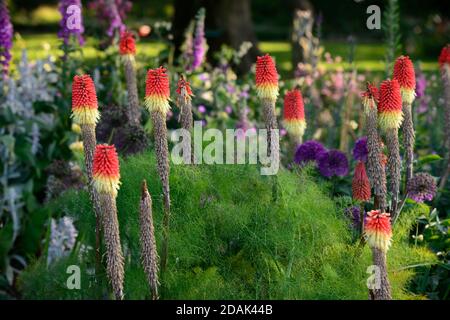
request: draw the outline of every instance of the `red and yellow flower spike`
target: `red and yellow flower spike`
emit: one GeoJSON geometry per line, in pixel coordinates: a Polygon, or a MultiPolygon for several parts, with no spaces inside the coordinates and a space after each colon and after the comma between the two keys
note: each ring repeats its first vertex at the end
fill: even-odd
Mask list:
{"type": "Polygon", "coordinates": [[[118,156],[115,147],[112,145],[102,144],[96,146],[93,162],[93,182],[94,186],[99,193],[106,193],[111,195],[116,196],[119,189],[120,184],[120,180],[119,163],[118,156]]]}
{"type": "Polygon", "coordinates": [[[366,171],[364,163],[365,162],[359,161],[355,168],[354,176],[352,182],[352,195],[354,199],[359,201],[366,202],[370,201],[371,195],[371,188],[369,180],[366,171]]]}
{"type": "Polygon", "coordinates": [[[297,137],[302,137],[306,128],[306,123],[305,119],[304,106],[303,98],[301,92],[297,88],[286,93],[284,100],[284,116],[283,125],[292,136],[297,137]]]}
{"type": "Polygon", "coordinates": [[[263,56],[257,57],[256,68],[255,80],[257,93],[259,97],[265,99],[276,100],[278,96],[279,92],[278,81],[278,75],[275,64],[272,57],[267,54],[263,56]]]}
{"type": "Polygon", "coordinates": [[[97,123],[100,117],[98,109],[98,105],[95,87],[94,83],[92,79],[89,75],[75,75],[73,79],[72,88],[72,117],[76,123],[82,125],[82,124],[93,125],[97,123]]]}
{"type": "Polygon", "coordinates": [[[367,81],[366,87],[366,91],[365,91],[361,94],[362,98],[362,102],[364,107],[365,114],[369,114],[369,111],[375,108],[376,108],[379,98],[379,92],[377,87],[368,82],[367,81]]]}
{"type": "Polygon", "coordinates": [[[450,44],[448,44],[442,48],[438,61],[441,68],[448,67],[450,67],[450,44]]]}
{"type": "Polygon", "coordinates": [[[379,210],[373,210],[369,212],[368,211],[364,226],[364,235],[367,242],[370,247],[379,249],[384,252],[387,252],[391,244],[392,232],[390,218],[390,213],[383,213],[379,210]]]}
{"type": "Polygon", "coordinates": [[[415,70],[412,62],[408,56],[400,56],[396,61],[394,67],[393,78],[397,80],[399,83],[403,102],[409,105],[411,105],[415,99],[416,93],[415,94],[416,85],[415,70]]]}
{"type": "Polygon", "coordinates": [[[134,56],[136,53],[136,48],[134,34],[128,31],[125,31],[121,33],[119,43],[119,51],[120,55],[129,55],[134,56]]]}
{"type": "Polygon", "coordinates": [[[398,129],[401,124],[403,119],[402,106],[402,99],[401,95],[399,82],[395,79],[391,80],[386,80],[381,83],[379,95],[378,112],[378,121],[380,126],[383,130],[394,129],[398,129]]]}
{"type": "Polygon", "coordinates": [[[146,107],[150,112],[154,111],[159,112],[165,115],[170,110],[169,99],[170,101],[170,96],[169,79],[165,68],[161,67],[156,69],[149,69],[147,73],[146,86],[145,102],[144,103],[146,107]]]}

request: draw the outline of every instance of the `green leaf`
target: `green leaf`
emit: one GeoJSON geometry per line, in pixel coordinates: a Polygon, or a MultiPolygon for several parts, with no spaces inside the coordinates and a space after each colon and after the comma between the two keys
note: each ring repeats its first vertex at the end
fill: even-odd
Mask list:
{"type": "Polygon", "coordinates": [[[421,165],[421,166],[426,164],[429,163],[436,161],[442,160],[442,157],[440,155],[436,154],[431,154],[419,158],[419,165],[421,165]]]}

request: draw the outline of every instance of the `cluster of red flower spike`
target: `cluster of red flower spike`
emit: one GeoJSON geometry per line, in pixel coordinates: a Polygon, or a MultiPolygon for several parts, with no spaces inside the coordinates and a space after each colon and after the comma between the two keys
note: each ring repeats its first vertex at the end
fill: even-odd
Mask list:
{"type": "Polygon", "coordinates": [[[119,47],[119,51],[120,55],[130,55],[134,56],[136,53],[136,48],[134,35],[130,32],[127,31],[123,31],[120,36],[119,47]]]}
{"type": "Polygon", "coordinates": [[[170,109],[169,101],[170,99],[170,95],[169,78],[166,72],[166,68],[161,67],[160,68],[148,70],[147,74],[146,83],[145,101],[145,105],[150,112],[160,112],[166,114],[170,109]]]}
{"type": "Polygon", "coordinates": [[[75,122],[80,125],[84,124],[88,125],[92,125],[96,124],[100,117],[98,109],[98,105],[94,82],[89,75],[76,75],[73,80],[72,87],[72,116],[75,122]]]}
{"type": "Polygon", "coordinates": [[[120,183],[119,162],[117,153],[115,147],[111,145],[102,144],[96,146],[93,162],[93,177],[94,185],[99,193],[106,193],[116,195],[119,188],[120,183]]]}
{"type": "Polygon", "coordinates": [[[284,117],[283,124],[287,131],[295,137],[299,137],[303,136],[306,126],[303,97],[299,89],[294,89],[286,93],[284,100],[284,117]]]}

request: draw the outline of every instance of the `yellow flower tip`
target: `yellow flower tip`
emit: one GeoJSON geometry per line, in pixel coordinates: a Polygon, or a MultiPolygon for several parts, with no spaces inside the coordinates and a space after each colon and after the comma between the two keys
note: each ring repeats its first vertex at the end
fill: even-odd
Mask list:
{"type": "Polygon", "coordinates": [[[392,236],[389,234],[387,234],[380,232],[370,230],[366,230],[365,233],[365,238],[370,248],[377,248],[383,251],[383,252],[387,252],[390,247],[392,243],[392,236]]]}
{"type": "Polygon", "coordinates": [[[135,56],[131,54],[123,54],[125,55],[121,55],[120,57],[123,63],[125,63],[130,60],[133,65],[134,66],[136,62],[135,60],[135,56]]]}
{"type": "Polygon", "coordinates": [[[402,99],[403,103],[410,105],[414,102],[416,95],[416,93],[414,89],[405,88],[401,88],[400,91],[401,91],[402,99]]]}
{"type": "Polygon", "coordinates": [[[82,107],[78,107],[78,108],[72,110],[72,115],[71,115],[74,120],[76,124],[83,125],[81,124],[93,125],[97,123],[100,118],[100,114],[97,108],[82,107]]]}
{"type": "Polygon", "coordinates": [[[279,90],[278,85],[269,83],[265,84],[262,84],[256,85],[256,89],[258,97],[262,99],[267,99],[276,100],[279,94],[279,90]]]}
{"type": "Polygon", "coordinates": [[[149,96],[147,96],[144,101],[145,106],[149,112],[159,112],[163,114],[167,114],[167,113],[171,108],[170,109],[169,99],[163,96],[153,95],[149,96]]]}
{"type": "Polygon", "coordinates": [[[283,120],[283,125],[291,136],[296,137],[298,138],[303,137],[307,125],[305,120],[297,120],[299,119],[293,120],[285,120],[287,119],[283,120]]]}
{"type": "Polygon", "coordinates": [[[121,182],[120,181],[120,176],[110,176],[99,174],[94,174],[93,179],[93,184],[98,193],[110,194],[114,196],[117,196],[118,191],[120,187],[121,182]]]}
{"type": "Polygon", "coordinates": [[[78,123],[73,123],[71,127],[71,131],[77,134],[81,134],[81,129],[80,125],[76,124],[78,123]]]}
{"type": "Polygon", "coordinates": [[[69,145],[69,148],[72,152],[77,153],[83,153],[84,149],[83,142],[81,141],[77,141],[72,143],[69,145]]]}
{"type": "Polygon", "coordinates": [[[382,130],[386,131],[390,129],[399,129],[402,123],[403,119],[403,112],[394,111],[392,112],[383,112],[378,114],[378,121],[379,125],[382,130]]]}

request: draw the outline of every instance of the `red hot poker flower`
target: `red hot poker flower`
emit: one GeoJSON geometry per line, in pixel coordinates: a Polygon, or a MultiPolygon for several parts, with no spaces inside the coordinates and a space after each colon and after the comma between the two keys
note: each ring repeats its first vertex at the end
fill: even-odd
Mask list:
{"type": "Polygon", "coordinates": [[[377,87],[368,82],[367,83],[367,89],[361,94],[362,98],[363,105],[366,113],[368,113],[371,109],[376,108],[376,103],[378,103],[379,97],[379,92],[377,87]]]}
{"type": "Polygon", "coordinates": [[[441,68],[442,68],[445,66],[450,66],[450,44],[448,44],[442,48],[438,61],[441,68]]]}
{"type": "Polygon", "coordinates": [[[304,105],[303,98],[301,92],[297,89],[287,92],[284,99],[284,117],[283,124],[289,133],[295,137],[302,137],[306,128],[306,124],[304,110],[304,105]]]}
{"type": "Polygon", "coordinates": [[[136,49],[134,36],[131,32],[125,31],[123,32],[122,32],[120,36],[119,49],[119,53],[122,55],[135,55],[136,53],[136,49]]]}
{"type": "Polygon", "coordinates": [[[371,248],[378,248],[386,253],[391,244],[392,232],[391,226],[390,217],[389,213],[383,213],[379,210],[373,210],[368,212],[364,226],[364,234],[366,239],[368,243],[371,248]]]}
{"type": "Polygon", "coordinates": [[[263,56],[257,57],[255,78],[257,93],[260,98],[265,98],[269,99],[276,100],[278,93],[278,75],[275,64],[271,56],[267,54],[263,56]]]}
{"type": "Polygon", "coordinates": [[[400,90],[400,86],[397,80],[393,79],[394,80],[387,80],[383,81],[380,87],[379,99],[378,108],[379,118],[378,116],[380,127],[384,130],[386,130],[395,128],[399,128],[401,124],[403,119],[402,110],[402,99],[400,90]]]}
{"type": "Polygon", "coordinates": [[[73,79],[72,88],[72,116],[77,124],[96,124],[99,118],[98,105],[95,87],[94,83],[92,79],[89,75],[75,75],[73,79]]]}
{"type": "Polygon", "coordinates": [[[353,198],[357,200],[365,202],[370,201],[371,195],[371,189],[368,177],[366,171],[364,163],[360,161],[356,166],[354,175],[352,183],[352,190],[353,198]]]}
{"type": "Polygon", "coordinates": [[[93,177],[94,185],[96,189],[99,193],[108,193],[113,195],[117,195],[117,190],[119,189],[120,181],[119,162],[117,153],[115,147],[112,145],[101,144],[96,146],[93,162],[93,177]]]}
{"type": "Polygon", "coordinates": [[[176,91],[180,96],[182,92],[182,90],[183,88],[188,96],[192,96],[193,94],[190,85],[190,83],[184,79],[185,78],[181,76],[178,82],[176,91]]]}
{"type": "Polygon", "coordinates": [[[416,81],[414,67],[412,62],[408,56],[400,56],[396,61],[394,67],[393,78],[397,80],[399,83],[401,91],[403,102],[411,105],[414,100],[415,96],[416,81]]]}
{"type": "Polygon", "coordinates": [[[159,112],[166,114],[170,109],[169,100],[170,96],[169,79],[165,68],[161,67],[156,69],[149,69],[147,73],[146,86],[146,90],[145,105],[150,112],[154,111],[159,112]]]}

